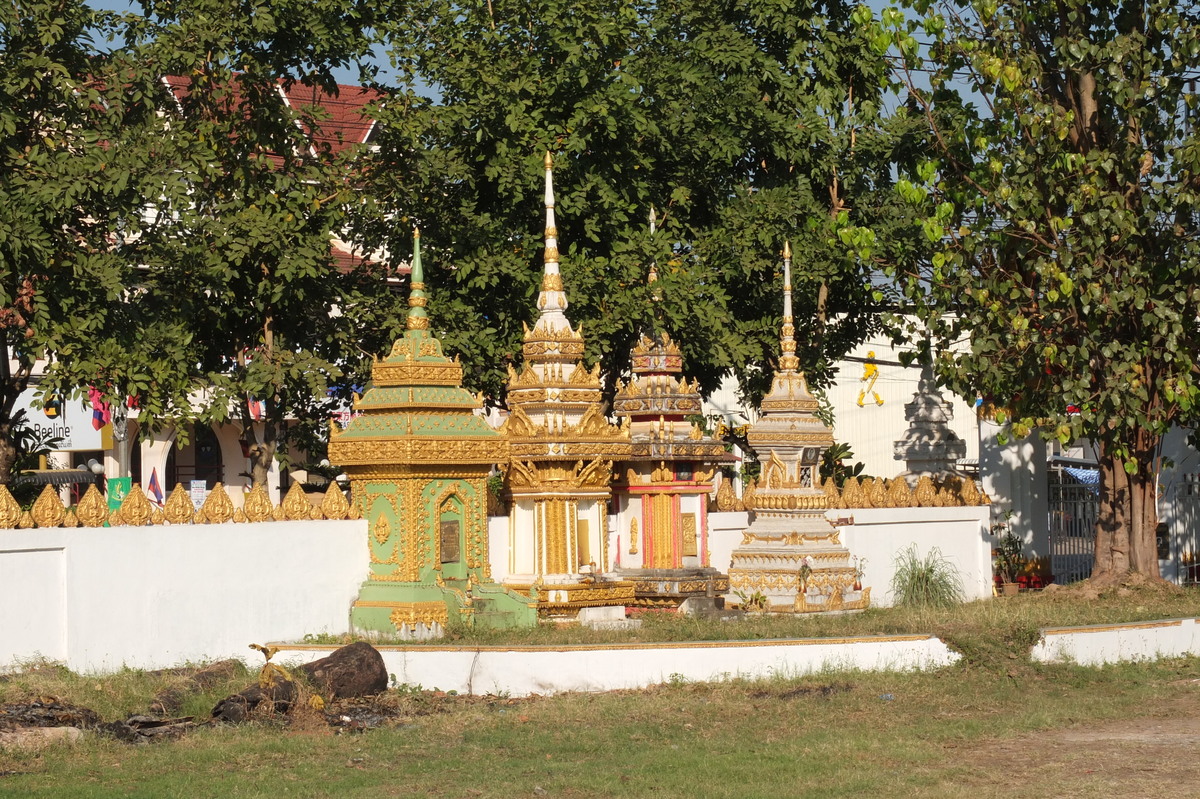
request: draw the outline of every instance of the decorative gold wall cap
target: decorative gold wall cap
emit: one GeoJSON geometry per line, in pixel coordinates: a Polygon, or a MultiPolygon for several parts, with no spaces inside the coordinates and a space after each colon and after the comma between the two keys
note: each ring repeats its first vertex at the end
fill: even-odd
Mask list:
{"type": "Polygon", "coordinates": [[[64,521],[66,510],[62,503],[57,490],[55,486],[47,484],[39,495],[30,512],[33,520],[38,527],[59,527],[64,521]]]}

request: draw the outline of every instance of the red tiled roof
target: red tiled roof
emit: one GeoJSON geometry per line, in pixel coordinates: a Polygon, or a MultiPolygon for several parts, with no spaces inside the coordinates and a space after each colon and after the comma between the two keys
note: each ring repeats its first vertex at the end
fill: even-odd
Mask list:
{"type": "MultiPolygon", "coordinates": [[[[311,114],[319,127],[313,142],[328,145],[333,153],[340,153],[353,146],[367,141],[374,127],[374,121],[368,114],[367,105],[384,97],[381,92],[360,86],[339,84],[336,96],[318,87],[294,83],[289,88],[280,80],[278,89],[288,105],[298,111],[311,114]]],[[[167,75],[162,79],[178,101],[182,102],[189,92],[191,80],[183,76],[167,75]]],[[[229,99],[232,107],[240,103],[240,94],[236,82],[229,99]]]]}

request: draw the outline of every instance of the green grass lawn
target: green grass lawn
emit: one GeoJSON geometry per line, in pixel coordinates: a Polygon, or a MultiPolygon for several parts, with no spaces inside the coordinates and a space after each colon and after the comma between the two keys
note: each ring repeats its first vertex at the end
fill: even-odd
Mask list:
{"type": "MultiPolygon", "coordinates": [[[[1087,751],[1087,769],[1065,755],[1033,772],[1034,785],[1013,784],[1020,764],[1048,758],[1044,737],[1079,730],[1120,728],[1128,720],[1200,723],[1200,661],[1190,658],[1098,668],[1032,665],[1021,650],[1028,628],[1197,615],[1197,592],[1157,591],[1091,601],[1040,596],[980,603],[945,612],[878,611],[853,617],[755,620],[739,628],[747,638],[922,631],[958,636],[969,656],[957,666],[929,673],[834,673],[794,680],[666,685],[647,690],[520,699],[449,696],[393,689],[378,703],[395,715],[388,726],[358,734],[334,734],[315,711],[305,709],[290,723],[268,719],[238,727],[203,727],[178,740],[137,747],[93,734],[75,746],[29,754],[0,752],[0,797],[388,797],[863,797],[1138,796],[1171,758],[1159,757],[1133,776],[1118,771],[1124,758],[1087,751]]],[[[151,696],[179,678],[131,671],[97,678],[46,667],[0,681],[0,705],[49,694],[94,709],[108,721],[146,710],[151,696]]],[[[254,680],[250,672],[187,700],[183,713],[205,717],[215,701],[254,680]]],[[[701,636],[711,636],[711,623],[657,619],[637,633],[682,635],[689,625],[701,636]]],[[[584,631],[551,630],[534,637],[552,644],[584,631]]],[[[1171,789],[1154,788],[1155,796],[1191,796],[1171,789]]],[[[1190,772],[1195,742],[1191,738],[1185,763],[1190,772]]]]}

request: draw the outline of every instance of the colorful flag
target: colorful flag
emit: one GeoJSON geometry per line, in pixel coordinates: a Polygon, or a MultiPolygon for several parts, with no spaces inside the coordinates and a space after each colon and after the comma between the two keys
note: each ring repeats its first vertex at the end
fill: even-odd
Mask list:
{"type": "Polygon", "coordinates": [[[99,430],[111,421],[111,410],[107,403],[104,403],[101,392],[94,387],[89,388],[89,399],[93,412],[92,425],[94,429],[99,430]]]}
{"type": "Polygon", "coordinates": [[[164,495],[159,480],[156,467],[154,467],[148,485],[148,490],[158,505],[162,505],[164,500],[164,495]]]}
{"type": "Polygon", "coordinates": [[[248,408],[252,421],[261,421],[264,416],[263,402],[251,396],[248,399],[248,408]]]}

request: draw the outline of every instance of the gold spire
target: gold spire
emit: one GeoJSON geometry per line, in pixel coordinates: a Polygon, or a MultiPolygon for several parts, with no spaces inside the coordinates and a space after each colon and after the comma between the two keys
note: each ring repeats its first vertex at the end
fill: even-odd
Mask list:
{"type": "Polygon", "coordinates": [[[544,159],[545,171],[545,201],[546,215],[544,261],[543,275],[538,305],[543,311],[564,311],[568,306],[559,270],[559,256],[557,246],[557,235],[555,215],[555,202],[552,173],[553,161],[551,154],[547,152],[544,159]]]}
{"type": "Polygon", "coordinates": [[[785,241],[783,253],[784,263],[783,314],[781,337],[781,355],[778,368],[783,372],[796,372],[799,368],[799,361],[796,355],[796,343],[794,337],[794,330],[791,290],[791,253],[790,242],[785,241]]]}
{"type": "Polygon", "coordinates": [[[413,245],[414,249],[410,274],[410,293],[408,302],[409,306],[406,326],[407,330],[428,330],[429,322],[425,309],[427,302],[420,251],[420,236],[419,229],[414,225],[413,234],[413,245]]]}

